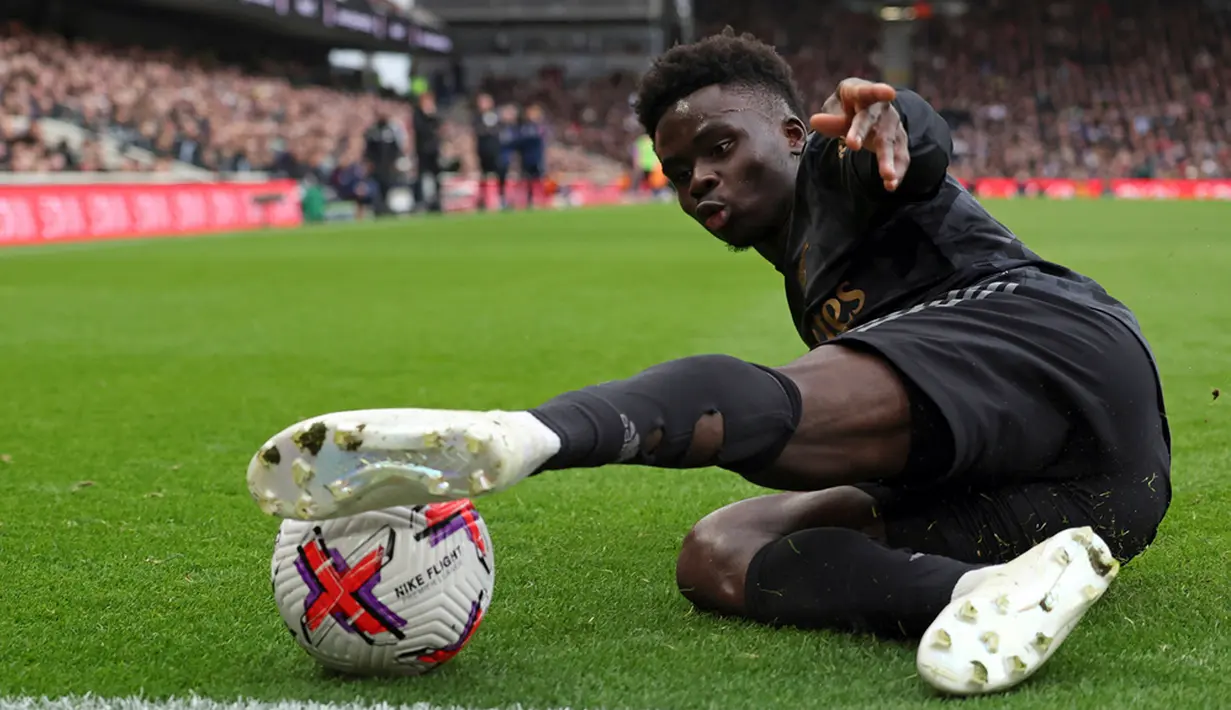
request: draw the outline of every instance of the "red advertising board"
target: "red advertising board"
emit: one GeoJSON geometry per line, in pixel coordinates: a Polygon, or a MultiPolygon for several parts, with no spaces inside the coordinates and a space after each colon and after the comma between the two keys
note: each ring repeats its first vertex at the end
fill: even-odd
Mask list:
{"type": "MultiPolygon", "coordinates": [[[[297,226],[303,222],[299,187],[293,180],[258,183],[125,184],[0,186],[0,246],[57,242],[202,234],[260,228],[297,226]]],[[[1135,200],[1231,200],[1231,179],[1186,180],[1115,179],[1097,180],[982,178],[968,184],[980,198],[1040,197],[1058,199],[1106,197],[1135,200]]],[[[622,185],[578,182],[554,187],[548,194],[536,189],[536,204],[559,206],[580,206],[622,203],[633,198],[622,185]]],[[[442,197],[446,211],[471,211],[477,207],[479,183],[474,179],[451,178],[444,180],[442,197]]],[[[512,205],[519,208],[525,204],[525,185],[511,181],[507,193],[512,205]]],[[[494,204],[495,184],[484,185],[494,204]]]]}
{"type": "MultiPolygon", "coordinates": [[[[539,206],[547,205],[576,207],[618,204],[635,198],[626,187],[616,182],[608,183],[596,183],[580,180],[547,188],[541,183],[535,186],[534,203],[539,206]]],[[[442,206],[445,212],[468,212],[478,208],[481,188],[486,196],[486,205],[495,205],[498,201],[498,188],[495,180],[491,179],[481,182],[475,178],[449,177],[442,182],[442,206]]],[[[523,208],[527,202],[527,185],[520,180],[509,180],[506,186],[506,201],[510,207],[523,208]]]]}
{"type": "Polygon", "coordinates": [[[1231,179],[1205,180],[1168,180],[1123,179],[1108,181],[1110,191],[1118,199],[1174,199],[1227,200],[1231,199],[1231,179]]]}
{"type": "Polygon", "coordinates": [[[1112,197],[1120,199],[1162,199],[1231,200],[1231,179],[1182,180],[1130,179],[1101,180],[1097,179],[1076,180],[1045,178],[1033,178],[1021,180],[1009,178],[982,178],[974,181],[973,189],[978,197],[988,198],[1043,197],[1054,199],[1067,199],[1089,197],[1112,197]]]}
{"type": "Polygon", "coordinates": [[[22,244],[200,234],[258,228],[268,226],[294,226],[302,223],[299,188],[293,180],[262,183],[215,183],[148,185],[72,185],[0,186],[0,246],[22,244]]]}

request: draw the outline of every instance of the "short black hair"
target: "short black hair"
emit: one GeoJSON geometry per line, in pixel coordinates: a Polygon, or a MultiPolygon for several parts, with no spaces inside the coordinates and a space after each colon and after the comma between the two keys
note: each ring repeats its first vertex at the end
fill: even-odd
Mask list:
{"type": "Polygon", "coordinates": [[[691,44],[675,46],[658,57],[641,79],[635,104],[637,116],[648,135],[653,136],[661,118],[672,105],[694,92],[711,85],[736,86],[763,90],[784,100],[793,112],[802,116],[803,103],[793,79],[791,67],[773,48],[750,33],[737,34],[729,25],[720,34],[709,36],[691,44]]]}

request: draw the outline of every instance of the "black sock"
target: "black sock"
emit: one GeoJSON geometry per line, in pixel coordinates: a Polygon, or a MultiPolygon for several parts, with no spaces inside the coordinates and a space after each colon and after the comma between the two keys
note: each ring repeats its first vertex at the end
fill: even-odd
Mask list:
{"type": "Polygon", "coordinates": [[[561,451],[543,466],[543,470],[601,466],[614,463],[634,463],[669,468],[682,467],[698,421],[707,414],[722,414],[723,440],[716,460],[699,465],[720,465],[736,471],[754,472],[775,461],[798,425],[802,409],[800,393],[795,384],[779,372],[724,355],[701,355],[660,364],[628,379],[604,383],[561,395],[530,411],[561,438],[561,451]]]}
{"type": "Polygon", "coordinates": [[[767,624],[811,628],[825,628],[894,637],[919,638],[950,601],[956,584],[964,574],[980,567],[940,556],[912,554],[909,550],[891,549],[860,532],[842,528],[816,528],[797,532],[767,545],[755,555],[746,574],[745,600],[748,617],[767,624]]]}

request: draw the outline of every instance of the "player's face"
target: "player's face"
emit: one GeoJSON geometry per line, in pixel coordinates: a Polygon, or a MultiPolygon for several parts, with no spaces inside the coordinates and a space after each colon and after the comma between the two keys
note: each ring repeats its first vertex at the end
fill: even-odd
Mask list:
{"type": "Polygon", "coordinates": [[[655,147],[666,177],[671,181],[682,209],[728,245],[740,250],[775,239],[788,221],[793,200],[797,161],[792,153],[801,149],[808,133],[799,118],[773,116],[766,100],[745,89],[708,86],[679,101],[660,119],[655,136],[655,147]]]}

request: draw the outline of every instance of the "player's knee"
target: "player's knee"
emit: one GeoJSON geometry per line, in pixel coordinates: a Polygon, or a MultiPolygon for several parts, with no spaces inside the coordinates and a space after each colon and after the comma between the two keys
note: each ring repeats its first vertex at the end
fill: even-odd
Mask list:
{"type": "Polygon", "coordinates": [[[745,577],[751,560],[759,549],[773,540],[775,536],[759,531],[730,525],[723,521],[722,511],[718,511],[698,522],[684,539],[677,563],[676,577],[678,587],[683,596],[700,609],[722,614],[740,615],[744,613],[745,577]]]}
{"type": "Polygon", "coordinates": [[[885,540],[885,531],[874,496],[859,488],[843,486],[822,491],[768,495],[736,502],[711,513],[696,524],[684,539],[677,564],[677,584],[682,594],[698,608],[722,614],[746,615],[746,581],[749,568],[757,554],[768,545],[796,531],[801,524],[839,527],[858,531],[876,540],[885,540]]]}

